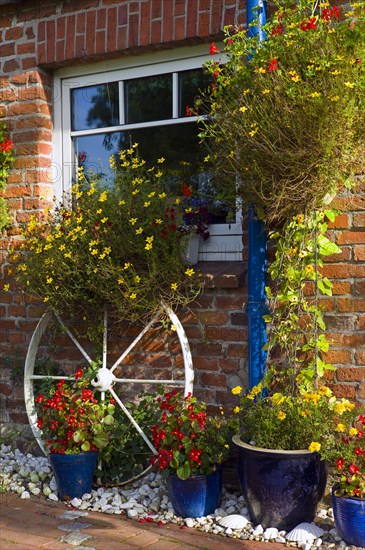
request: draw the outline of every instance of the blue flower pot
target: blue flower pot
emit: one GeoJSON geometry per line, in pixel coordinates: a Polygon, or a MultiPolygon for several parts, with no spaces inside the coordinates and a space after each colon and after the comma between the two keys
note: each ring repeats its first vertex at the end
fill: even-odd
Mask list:
{"type": "Polygon", "coordinates": [[[312,453],[306,450],[288,451],[265,449],[249,445],[241,441],[240,435],[233,436],[233,442],[237,445],[239,453],[238,473],[243,495],[252,520],[256,525],[261,524],[264,528],[275,527],[281,530],[289,531],[301,522],[310,522],[314,519],[316,508],[324,493],[327,477],[327,462],[320,460],[319,453],[312,453]]]}
{"type": "Polygon", "coordinates": [[[332,488],[332,502],[334,517],[337,529],[344,540],[347,544],[365,548],[365,499],[337,496],[335,494],[336,486],[332,488]]]}
{"type": "Polygon", "coordinates": [[[74,498],[81,498],[83,494],[91,492],[94,473],[98,456],[98,452],[94,451],[71,454],[49,454],[48,457],[56,480],[58,492],[58,496],[60,500],[70,500],[74,498]]]}
{"type": "Polygon", "coordinates": [[[208,475],[200,474],[192,474],[187,480],[180,480],[176,474],[170,474],[167,480],[168,492],[169,498],[174,508],[176,514],[184,518],[189,517],[193,518],[205,516],[213,512],[220,505],[222,488],[222,470],[219,466],[216,471],[208,475]]]}

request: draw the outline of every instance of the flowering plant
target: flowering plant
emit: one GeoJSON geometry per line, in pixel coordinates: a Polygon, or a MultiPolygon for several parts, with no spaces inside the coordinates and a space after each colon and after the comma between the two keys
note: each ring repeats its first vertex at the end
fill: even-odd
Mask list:
{"type": "Polygon", "coordinates": [[[210,236],[208,228],[209,218],[209,212],[208,205],[205,199],[199,196],[195,196],[194,190],[184,182],[182,187],[180,190],[183,196],[181,203],[183,210],[183,223],[179,227],[179,231],[184,234],[196,234],[202,237],[205,242],[210,236]]]}
{"type": "Polygon", "coordinates": [[[211,160],[217,172],[232,177],[231,194],[239,193],[243,205],[253,204],[269,226],[276,226],[288,217],[320,206],[327,195],[335,193],[345,182],[349,185],[354,175],[365,173],[365,14],[363,0],[345,6],[331,6],[327,1],[301,0],[294,5],[290,0],[275,0],[274,5],[275,12],[259,33],[237,27],[226,27],[225,51],[226,63],[221,62],[219,48],[211,46],[211,54],[215,57],[207,67],[214,79],[214,92],[205,96],[210,116],[202,120],[207,147],[211,153],[211,160]]]}
{"type": "MultiPolygon", "coordinates": [[[[9,168],[10,164],[13,162],[14,158],[13,150],[14,148],[13,142],[5,138],[6,125],[0,124],[0,193],[3,194],[7,180],[9,168]]],[[[9,224],[9,219],[7,214],[6,203],[4,197],[0,195],[0,231],[9,224]]]]}
{"type": "Polygon", "coordinates": [[[360,415],[356,424],[357,427],[352,426],[348,429],[344,426],[341,434],[343,442],[342,448],[335,461],[338,472],[341,476],[339,481],[336,486],[335,495],[337,496],[365,498],[365,415],[360,415]]]}
{"type": "Polygon", "coordinates": [[[25,231],[25,239],[17,265],[18,280],[30,291],[38,296],[55,311],[77,321],[83,321],[83,329],[90,338],[99,339],[103,324],[104,306],[108,309],[109,326],[124,321],[134,321],[149,318],[161,310],[161,302],[173,309],[180,305],[185,305],[199,294],[201,285],[193,269],[186,266],[182,252],[186,244],[177,228],[182,219],[181,207],[175,196],[170,193],[163,179],[163,157],[157,161],[157,167],[145,167],[145,161],[138,156],[136,144],[131,149],[122,151],[117,159],[111,158],[113,181],[107,182],[92,174],[86,174],[80,167],[78,182],[72,189],[72,200],[56,207],[54,212],[44,214],[46,219],[40,220],[33,216],[25,231]]]}
{"type": "Polygon", "coordinates": [[[295,396],[278,390],[274,386],[280,378],[276,373],[269,373],[265,382],[257,385],[248,393],[242,393],[242,388],[238,386],[232,389],[232,394],[240,396],[240,401],[234,410],[237,425],[243,441],[264,448],[286,450],[297,450],[306,449],[312,452],[319,452],[322,458],[334,461],[337,452],[341,445],[341,433],[345,430],[345,426],[350,426],[356,416],[355,405],[345,398],[337,399],[329,388],[324,385],[310,391],[300,388],[295,396]]]}
{"type": "Polygon", "coordinates": [[[176,473],[180,479],[186,479],[193,473],[209,474],[228,457],[229,449],[228,425],[222,417],[207,415],[205,404],[200,402],[190,394],[185,397],[180,393],[173,390],[157,397],[157,402],[161,415],[159,423],[151,427],[154,445],[159,453],[150,459],[153,464],[166,473],[176,473]]]}
{"type": "Polygon", "coordinates": [[[78,368],[73,379],[60,379],[57,383],[53,382],[47,386],[43,392],[38,394],[35,401],[38,418],[37,427],[41,430],[50,453],[68,454],[92,451],[96,451],[107,446],[114,423],[114,414],[115,408],[112,398],[108,401],[101,401],[96,398],[95,392],[90,387],[90,382],[85,378],[82,370],[78,368]]]}

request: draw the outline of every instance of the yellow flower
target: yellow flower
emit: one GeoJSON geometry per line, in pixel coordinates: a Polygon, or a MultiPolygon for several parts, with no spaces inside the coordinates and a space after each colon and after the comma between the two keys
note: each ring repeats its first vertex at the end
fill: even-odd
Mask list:
{"type": "Polygon", "coordinates": [[[175,204],[180,204],[181,203],[181,199],[180,198],[176,198],[175,200],[175,204]]]}
{"type": "Polygon", "coordinates": [[[127,269],[131,266],[131,263],[130,262],[126,262],[124,265],[124,269],[126,270],[127,269]]]}
{"type": "Polygon", "coordinates": [[[296,216],[296,219],[297,223],[303,223],[304,219],[304,215],[302,214],[300,214],[296,216]]]}
{"type": "Polygon", "coordinates": [[[91,249],[91,255],[95,255],[98,254],[98,250],[96,249],[91,249]]]}
{"type": "Polygon", "coordinates": [[[138,194],[140,190],[139,189],[135,189],[132,193],[133,197],[134,196],[138,194]]]}
{"type": "Polygon", "coordinates": [[[354,428],[350,428],[349,433],[350,436],[356,436],[358,434],[358,430],[357,429],[353,427],[354,428]]]}
{"type": "Polygon", "coordinates": [[[285,403],[285,396],[281,393],[277,392],[273,394],[272,399],[272,403],[276,405],[281,405],[284,401],[285,403]]]}
{"type": "Polygon", "coordinates": [[[308,417],[310,412],[308,409],[302,409],[304,410],[300,411],[301,416],[306,417],[308,417]]]}
{"type": "Polygon", "coordinates": [[[119,283],[117,284],[123,284],[124,283],[124,279],[121,277],[119,277],[117,282],[119,283]]]}
{"type": "Polygon", "coordinates": [[[321,386],[318,391],[319,394],[321,395],[325,395],[326,397],[330,397],[332,396],[332,392],[331,389],[326,386],[321,386]]]}
{"type": "Polygon", "coordinates": [[[3,289],[5,292],[9,291],[10,287],[10,284],[4,284],[3,289]]]}
{"type": "Polygon", "coordinates": [[[159,171],[155,174],[155,175],[156,178],[160,178],[163,174],[163,172],[159,171]]]}
{"type": "Polygon", "coordinates": [[[280,420],[284,420],[286,417],[286,413],[282,411],[279,411],[277,415],[278,419],[280,420]]]}
{"type": "Polygon", "coordinates": [[[162,220],[159,218],[153,221],[155,222],[153,223],[158,224],[162,224],[162,220]]]}
{"type": "Polygon", "coordinates": [[[44,297],[43,302],[48,302],[49,301],[49,297],[47,296],[48,297],[44,297]]]}
{"type": "Polygon", "coordinates": [[[234,413],[236,414],[240,412],[240,407],[236,406],[233,410],[234,413]]]}
{"type": "Polygon", "coordinates": [[[335,431],[341,433],[342,433],[346,431],[345,425],[341,423],[338,423],[336,427],[335,426],[335,431]]]}
{"type": "Polygon", "coordinates": [[[242,388],[241,386],[237,386],[233,388],[232,389],[231,391],[233,395],[238,395],[242,392],[242,388]]]}
{"type": "Polygon", "coordinates": [[[149,201],[145,201],[144,203],[144,207],[147,208],[151,205],[151,202],[149,201]]]}
{"type": "Polygon", "coordinates": [[[130,299],[136,299],[137,296],[136,293],[131,293],[129,296],[130,299]]]}
{"type": "Polygon", "coordinates": [[[263,94],[267,95],[265,94],[270,94],[271,92],[271,90],[269,89],[263,89],[262,91],[262,95],[263,94]]]}
{"type": "Polygon", "coordinates": [[[151,197],[155,196],[156,192],[154,191],[148,194],[148,198],[153,198],[151,197]]]}
{"type": "Polygon", "coordinates": [[[331,71],[331,74],[335,76],[342,74],[341,71],[337,70],[333,70],[335,71],[331,71]]]}
{"type": "Polygon", "coordinates": [[[340,97],[339,99],[339,96],[335,95],[337,96],[333,96],[329,98],[331,101],[335,102],[339,101],[340,97]]]}
{"type": "Polygon", "coordinates": [[[101,214],[102,213],[102,209],[101,208],[97,210],[96,213],[97,214],[101,214]]]}
{"type": "Polygon", "coordinates": [[[309,451],[312,452],[319,452],[320,448],[321,448],[321,444],[317,442],[311,442],[311,443],[308,448],[309,451]]]}
{"type": "Polygon", "coordinates": [[[192,268],[190,268],[186,270],[185,273],[187,275],[190,277],[195,273],[194,269],[192,268]]]}
{"type": "Polygon", "coordinates": [[[245,106],[243,106],[239,108],[239,111],[243,113],[249,109],[245,106]]]}
{"type": "Polygon", "coordinates": [[[107,223],[106,222],[108,219],[108,217],[105,217],[100,220],[102,224],[103,223],[107,223]]]}
{"type": "Polygon", "coordinates": [[[68,252],[64,254],[65,259],[66,258],[70,258],[71,256],[71,252],[68,252]]]}
{"type": "Polygon", "coordinates": [[[250,396],[254,396],[253,397],[259,394],[262,390],[262,384],[260,383],[257,385],[252,387],[250,394],[250,396]]]}
{"type": "Polygon", "coordinates": [[[253,129],[255,130],[251,130],[249,133],[249,134],[252,138],[257,132],[257,129],[253,129]]]}
{"type": "Polygon", "coordinates": [[[52,277],[48,277],[46,280],[47,284],[51,284],[53,280],[53,278],[52,277]]]}
{"type": "Polygon", "coordinates": [[[144,248],[146,249],[144,250],[151,250],[153,246],[151,243],[147,243],[144,248]]]}
{"type": "Polygon", "coordinates": [[[167,196],[166,193],[162,192],[164,193],[162,193],[158,195],[160,199],[163,199],[167,196]]]}
{"type": "Polygon", "coordinates": [[[125,203],[126,205],[125,200],[121,200],[117,203],[120,205],[125,205],[125,203]]]}
{"type": "Polygon", "coordinates": [[[204,162],[209,162],[210,160],[210,155],[208,155],[204,158],[204,162]]]}
{"type": "Polygon", "coordinates": [[[266,72],[267,72],[265,68],[261,67],[260,66],[257,70],[256,68],[254,72],[260,74],[266,74],[266,72]]]}
{"type": "Polygon", "coordinates": [[[310,273],[314,271],[314,266],[310,264],[306,266],[305,269],[306,273],[310,273]]]}
{"type": "Polygon", "coordinates": [[[171,285],[171,289],[173,290],[177,290],[178,286],[177,283],[172,283],[171,285]]]}
{"type": "Polygon", "coordinates": [[[310,97],[315,98],[322,96],[320,95],[322,94],[318,92],[314,92],[310,94],[310,97]]]}
{"type": "Polygon", "coordinates": [[[150,244],[151,243],[153,242],[154,238],[153,236],[150,236],[146,238],[146,242],[150,244]]]}
{"type": "Polygon", "coordinates": [[[164,159],[166,158],[162,157],[158,159],[157,158],[157,163],[162,163],[166,160],[164,159]]]}
{"type": "Polygon", "coordinates": [[[135,225],[137,222],[137,218],[130,218],[129,221],[131,225],[135,225]]]}
{"type": "Polygon", "coordinates": [[[136,229],[136,234],[141,234],[143,232],[143,228],[142,227],[138,227],[140,228],[136,229]]]}
{"type": "Polygon", "coordinates": [[[101,202],[103,202],[107,200],[107,192],[105,191],[103,191],[99,197],[98,201],[101,202]]]}
{"type": "Polygon", "coordinates": [[[353,89],[355,86],[355,84],[351,82],[348,81],[344,83],[345,86],[351,89],[353,89]]]}
{"type": "Polygon", "coordinates": [[[141,277],[137,275],[135,277],[135,282],[138,283],[141,281],[141,277]]]}

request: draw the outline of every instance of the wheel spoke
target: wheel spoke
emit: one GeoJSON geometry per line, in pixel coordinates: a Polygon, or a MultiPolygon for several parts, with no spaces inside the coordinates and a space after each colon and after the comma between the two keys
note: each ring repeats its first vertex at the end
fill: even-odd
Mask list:
{"type": "Polygon", "coordinates": [[[92,364],[92,360],[91,359],[87,353],[78,341],[68,328],[63,322],[62,320],[56,312],[54,312],[54,314],[62,327],[75,345],[79,350],[85,358],[90,365],[92,364]]]}

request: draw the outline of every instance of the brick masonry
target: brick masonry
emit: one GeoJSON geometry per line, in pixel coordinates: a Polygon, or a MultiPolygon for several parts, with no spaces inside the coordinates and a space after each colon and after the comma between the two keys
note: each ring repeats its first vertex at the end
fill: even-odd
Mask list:
{"type": "MultiPolygon", "coordinates": [[[[44,0],[41,4],[35,0],[0,5],[0,118],[9,126],[9,137],[14,141],[16,158],[9,179],[6,193],[14,221],[13,227],[2,236],[0,247],[1,277],[11,284],[11,292],[0,291],[0,351],[1,365],[0,374],[1,412],[3,422],[24,422],[21,373],[26,348],[41,311],[38,305],[15,290],[8,273],[7,252],[11,242],[19,238],[20,226],[35,212],[40,212],[51,202],[53,193],[51,176],[53,123],[52,116],[52,71],[57,68],[132,55],[150,51],[219,40],[224,24],[245,24],[245,0],[44,0]]],[[[323,271],[334,282],[334,296],[323,300],[329,332],[334,342],[328,357],[338,368],[331,381],[336,393],[365,402],[365,371],[364,350],[365,332],[364,309],[364,240],[365,203],[364,188],[355,194],[336,199],[336,204],[343,212],[330,230],[332,237],[342,248],[342,253],[329,258],[323,271]]],[[[216,272],[213,278],[207,278],[207,287],[192,315],[187,313],[182,317],[193,350],[197,392],[211,404],[225,403],[230,395],[225,388],[239,377],[247,383],[247,323],[243,308],[247,298],[246,277],[246,247],[243,261],[230,278],[216,272]]],[[[168,356],[175,349],[172,343],[155,358],[157,364],[166,365],[160,354],[168,356]]]]}

